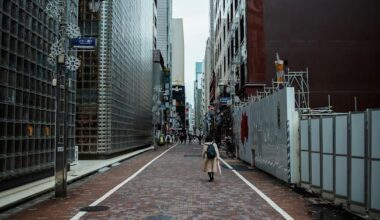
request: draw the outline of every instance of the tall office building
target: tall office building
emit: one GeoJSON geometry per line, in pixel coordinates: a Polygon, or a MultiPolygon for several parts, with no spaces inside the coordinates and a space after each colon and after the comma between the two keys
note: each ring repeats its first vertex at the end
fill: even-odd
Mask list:
{"type": "Polygon", "coordinates": [[[213,71],[213,65],[212,61],[213,61],[212,57],[213,53],[212,48],[212,42],[210,37],[209,36],[206,43],[206,47],[204,59],[204,75],[203,80],[204,82],[202,87],[204,100],[203,111],[204,113],[208,112],[208,109],[211,104],[210,97],[211,92],[210,91],[210,86],[212,81],[213,71]]]}
{"type": "Polygon", "coordinates": [[[152,138],[152,91],[153,57],[154,3],[150,0],[139,0],[119,1],[115,0],[103,1],[99,12],[93,12],[89,7],[89,0],[80,0],[79,17],[79,25],[83,31],[84,37],[97,37],[98,45],[95,51],[79,53],[83,64],[78,72],[77,81],[77,113],[76,128],[77,142],[81,156],[107,156],[130,149],[149,144],[152,138]]]}
{"type": "Polygon", "coordinates": [[[203,84],[204,80],[203,67],[203,62],[196,62],[195,67],[195,79],[196,79],[194,83],[194,102],[195,120],[195,124],[196,132],[198,132],[202,130],[203,124],[203,84]]]}
{"type": "Polygon", "coordinates": [[[164,76],[161,82],[163,83],[162,88],[165,92],[163,98],[163,104],[165,107],[164,113],[165,111],[164,117],[165,125],[163,130],[165,133],[170,131],[172,125],[170,122],[170,118],[173,114],[172,87],[172,82],[171,78],[172,76],[171,72],[172,66],[172,51],[171,34],[172,12],[172,0],[157,0],[157,36],[157,49],[161,52],[163,59],[164,65],[164,76]]]}
{"type": "Polygon", "coordinates": [[[177,130],[181,129],[185,129],[185,95],[184,72],[184,42],[183,21],[181,18],[172,19],[172,27],[171,31],[172,41],[172,89],[173,107],[175,107],[177,116],[179,117],[178,123],[173,123],[177,125],[177,130]]]}
{"type": "MultiPolygon", "coordinates": [[[[56,71],[55,67],[49,65],[47,59],[50,52],[50,47],[57,39],[57,22],[48,16],[45,7],[45,1],[3,0],[0,3],[0,40],[1,44],[0,79],[0,190],[14,186],[15,183],[20,184],[48,176],[53,175],[55,148],[55,130],[56,100],[52,80],[56,71]]],[[[68,160],[72,160],[74,142],[75,86],[69,90],[69,118],[68,123],[69,129],[68,160]]],[[[77,24],[77,11],[78,5],[77,0],[67,0],[68,11],[67,18],[68,23],[77,24]]]]}
{"type": "Polygon", "coordinates": [[[159,49],[160,50],[165,62],[170,69],[171,66],[171,37],[170,32],[171,32],[172,10],[172,0],[157,0],[157,49],[159,49]]]}
{"type": "Polygon", "coordinates": [[[186,127],[188,134],[195,134],[194,131],[194,111],[193,107],[190,103],[186,103],[186,127]]]}
{"type": "Polygon", "coordinates": [[[183,22],[182,18],[174,18],[176,19],[172,19],[172,69],[173,78],[172,76],[172,81],[173,85],[185,86],[184,85],[184,66],[185,68],[184,61],[184,37],[183,26],[183,22]]]}

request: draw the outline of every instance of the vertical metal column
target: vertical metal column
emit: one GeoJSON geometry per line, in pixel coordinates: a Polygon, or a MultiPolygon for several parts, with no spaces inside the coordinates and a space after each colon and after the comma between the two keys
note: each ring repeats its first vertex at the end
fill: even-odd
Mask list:
{"type": "MultiPolygon", "coordinates": [[[[56,141],[55,174],[55,197],[66,197],[67,193],[67,162],[66,151],[68,147],[67,144],[68,144],[67,119],[66,117],[67,113],[67,99],[68,89],[66,83],[67,79],[64,64],[64,54],[58,55],[57,66],[57,94],[56,127],[56,141]],[[61,91],[62,87],[64,90],[64,105],[65,106],[61,107],[62,96],[61,98],[61,91]],[[62,132],[61,126],[61,121],[63,121],[64,128],[62,132]],[[63,140],[61,137],[61,131],[63,134],[63,140]],[[62,114],[62,110],[64,111],[62,114]]],[[[67,27],[66,19],[67,19],[66,13],[67,11],[67,7],[66,0],[62,0],[61,2],[63,10],[62,11],[62,19],[59,26],[59,38],[65,39],[64,35],[67,27]]],[[[63,40],[63,46],[66,47],[65,40],[63,40]]]]}
{"type": "Polygon", "coordinates": [[[55,165],[55,197],[65,197],[67,192],[67,162],[66,157],[67,143],[68,145],[67,138],[67,134],[66,130],[67,126],[67,120],[65,116],[67,115],[67,98],[66,100],[67,94],[67,88],[65,88],[65,79],[62,73],[63,69],[62,64],[58,64],[58,68],[59,70],[57,78],[56,95],[57,108],[56,113],[56,142],[55,165]],[[64,95],[64,99],[63,106],[61,106],[62,99],[62,95],[64,95]],[[62,132],[61,125],[62,120],[64,128],[62,132]],[[64,94],[61,93],[64,88],[64,94]],[[61,136],[63,131],[64,137],[61,136]]]}

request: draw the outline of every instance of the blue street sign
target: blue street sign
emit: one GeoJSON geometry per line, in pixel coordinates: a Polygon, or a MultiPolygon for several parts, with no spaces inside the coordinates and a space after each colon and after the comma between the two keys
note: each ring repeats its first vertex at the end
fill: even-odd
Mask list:
{"type": "Polygon", "coordinates": [[[220,97],[219,100],[220,104],[225,104],[226,105],[230,102],[231,98],[229,97],[220,97]]]}
{"type": "Polygon", "coordinates": [[[86,37],[88,38],[80,38],[72,39],[72,45],[74,48],[85,49],[94,49],[96,46],[96,38],[92,38],[86,37]]]}

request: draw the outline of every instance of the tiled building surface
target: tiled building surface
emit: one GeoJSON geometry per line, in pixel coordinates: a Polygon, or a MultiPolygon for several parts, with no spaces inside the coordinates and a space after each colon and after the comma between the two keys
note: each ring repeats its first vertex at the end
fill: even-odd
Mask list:
{"type": "Polygon", "coordinates": [[[79,25],[84,31],[84,36],[97,38],[98,46],[94,52],[84,52],[78,53],[83,59],[83,65],[79,71],[77,87],[78,91],[77,98],[76,134],[80,155],[108,155],[144,145],[150,144],[151,140],[152,109],[153,35],[153,26],[153,3],[149,1],[103,1],[99,12],[92,12],[87,6],[88,1],[80,0],[79,25]]]}
{"type": "MultiPolygon", "coordinates": [[[[48,16],[46,10],[47,0],[1,0],[0,5],[0,50],[0,154],[0,190],[9,187],[4,180],[26,177],[21,182],[38,176],[37,173],[53,169],[54,162],[56,101],[54,88],[52,82],[56,68],[48,64],[47,60],[51,44],[56,41],[57,22],[48,16]]],[[[69,144],[68,151],[69,160],[73,157],[74,135],[75,93],[75,86],[69,90],[69,119],[68,123],[69,129],[69,144]]],[[[77,0],[66,0],[71,11],[68,15],[69,23],[75,23],[77,19],[77,0]]]]}

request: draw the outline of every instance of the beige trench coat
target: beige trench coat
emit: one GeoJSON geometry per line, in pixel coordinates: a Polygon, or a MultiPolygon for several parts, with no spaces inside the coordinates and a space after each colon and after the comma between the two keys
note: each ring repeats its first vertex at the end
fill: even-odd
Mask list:
{"type": "Polygon", "coordinates": [[[213,159],[208,159],[207,156],[207,148],[209,144],[213,144],[211,142],[207,142],[203,144],[203,149],[202,153],[204,161],[204,172],[212,172],[217,173],[218,171],[218,161],[220,157],[217,145],[214,142],[213,145],[217,154],[215,158],[213,159]]]}

